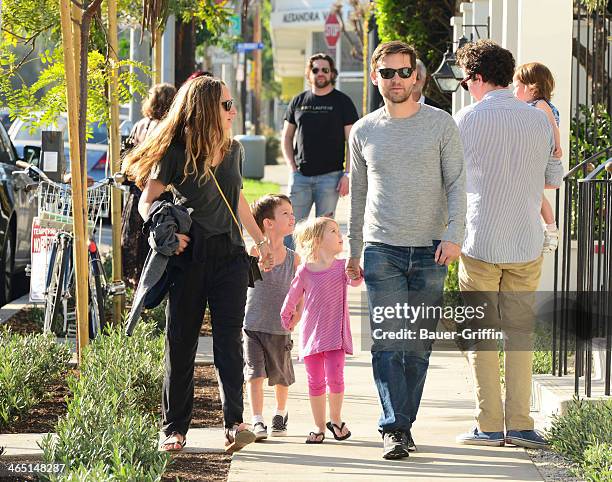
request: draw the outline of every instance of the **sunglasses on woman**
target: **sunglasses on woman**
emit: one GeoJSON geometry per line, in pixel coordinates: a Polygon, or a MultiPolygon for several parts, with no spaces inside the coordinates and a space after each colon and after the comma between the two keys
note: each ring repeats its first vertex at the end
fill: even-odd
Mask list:
{"type": "Polygon", "coordinates": [[[234,100],[232,99],[228,99],[230,100],[222,101],[221,100],[221,105],[222,105],[225,111],[230,112],[232,108],[234,100]]]}
{"type": "Polygon", "coordinates": [[[316,75],[317,74],[321,71],[325,74],[329,74],[330,73],[330,69],[326,67],[321,68],[315,67],[311,69],[312,73],[316,75]]]}
{"type": "Polygon", "coordinates": [[[403,67],[398,69],[388,68],[380,68],[376,70],[384,80],[392,79],[395,75],[396,72],[399,76],[399,77],[405,79],[410,77],[414,71],[414,68],[410,67],[403,67]]]}

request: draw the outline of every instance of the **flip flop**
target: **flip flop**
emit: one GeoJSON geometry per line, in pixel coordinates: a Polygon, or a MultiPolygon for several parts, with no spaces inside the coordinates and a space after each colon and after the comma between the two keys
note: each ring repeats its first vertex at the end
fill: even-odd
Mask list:
{"type": "Polygon", "coordinates": [[[159,450],[165,452],[170,452],[174,453],[182,451],[186,444],[186,437],[178,432],[173,432],[169,435],[168,435],[160,445],[159,450]],[[175,445],[180,444],[180,448],[176,449],[177,448],[164,448],[165,445],[175,445]],[[182,441],[180,441],[178,436],[182,436],[182,441]],[[176,440],[173,442],[169,442],[173,438],[176,440]]]}
{"type": "Polygon", "coordinates": [[[305,442],[307,444],[320,444],[325,440],[325,436],[323,432],[320,432],[316,433],[311,431],[309,434],[309,437],[314,435],[315,439],[316,440],[312,440],[308,437],[305,442]],[[321,437],[321,440],[317,440],[318,437],[321,437]]]}
{"type": "Polygon", "coordinates": [[[256,440],[255,434],[251,431],[247,429],[243,429],[235,432],[233,436],[233,442],[229,439],[226,433],[226,443],[229,442],[225,448],[225,453],[232,454],[240,450],[256,440]]]}
{"type": "Polygon", "coordinates": [[[351,432],[349,430],[346,435],[342,436],[338,436],[335,431],[334,428],[338,430],[338,433],[342,433],[342,429],[346,426],[345,422],[342,422],[340,426],[334,424],[331,421],[327,422],[326,426],[332,433],[336,441],[342,441],[347,439],[351,436],[351,432]]]}

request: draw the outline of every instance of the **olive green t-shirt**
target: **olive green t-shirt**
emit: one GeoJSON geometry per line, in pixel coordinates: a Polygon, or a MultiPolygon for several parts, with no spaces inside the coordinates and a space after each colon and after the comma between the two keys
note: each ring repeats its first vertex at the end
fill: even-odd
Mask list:
{"type": "MultiPolygon", "coordinates": [[[[186,146],[182,141],[173,141],[159,163],[153,170],[150,177],[170,186],[174,195],[176,202],[193,209],[191,216],[192,220],[202,229],[205,238],[221,234],[229,233],[233,245],[244,246],[243,242],[237,227],[212,177],[205,179],[193,174],[185,177],[184,172],[186,158],[185,154],[186,146]]],[[[237,218],[239,198],[242,187],[242,164],[244,156],[244,150],[241,144],[234,140],[228,152],[220,163],[213,171],[218,182],[233,210],[237,218]]]]}

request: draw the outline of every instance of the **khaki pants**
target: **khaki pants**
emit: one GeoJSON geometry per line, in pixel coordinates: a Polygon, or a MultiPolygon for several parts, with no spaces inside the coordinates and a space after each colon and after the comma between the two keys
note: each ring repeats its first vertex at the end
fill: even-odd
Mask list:
{"type": "Polygon", "coordinates": [[[462,255],[459,268],[459,284],[462,292],[479,292],[496,316],[499,316],[498,323],[504,332],[505,372],[506,395],[505,400],[505,414],[502,402],[498,351],[494,340],[479,342],[476,348],[468,352],[468,359],[474,381],[476,405],[476,419],[479,430],[487,432],[504,432],[504,421],[506,430],[532,430],[534,425],[529,413],[532,384],[533,338],[533,304],[541,273],[542,256],[532,262],[492,264],[462,255]]]}

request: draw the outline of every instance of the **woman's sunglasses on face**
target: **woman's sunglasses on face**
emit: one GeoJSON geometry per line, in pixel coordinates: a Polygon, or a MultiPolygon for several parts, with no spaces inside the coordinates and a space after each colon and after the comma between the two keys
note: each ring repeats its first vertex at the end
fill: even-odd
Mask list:
{"type": "Polygon", "coordinates": [[[312,73],[316,75],[321,71],[325,74],[329,74],[330,73],[330,69],[326,67],[321,68],[315,67],[311,69],[312,73]]]}
{"type": "Polygon", "coordinates": [[[403,67],[398,69],[388,68],[381,68],[377,69],[377,71],[383,79],[387,80],[392,79],[395,75],[396,72],[399,76],[399,77],[405,79],[410,77],[414,71],[414,68],[410,67],[403,67]]]}
{"type": "Polygon", "coordinates": [[[234,100],[232,99],[228,99],[230,100],[222,101],[221,100],[221,105],[222,105],[225,111],[230,112],[232,108],[234,100]]]}

